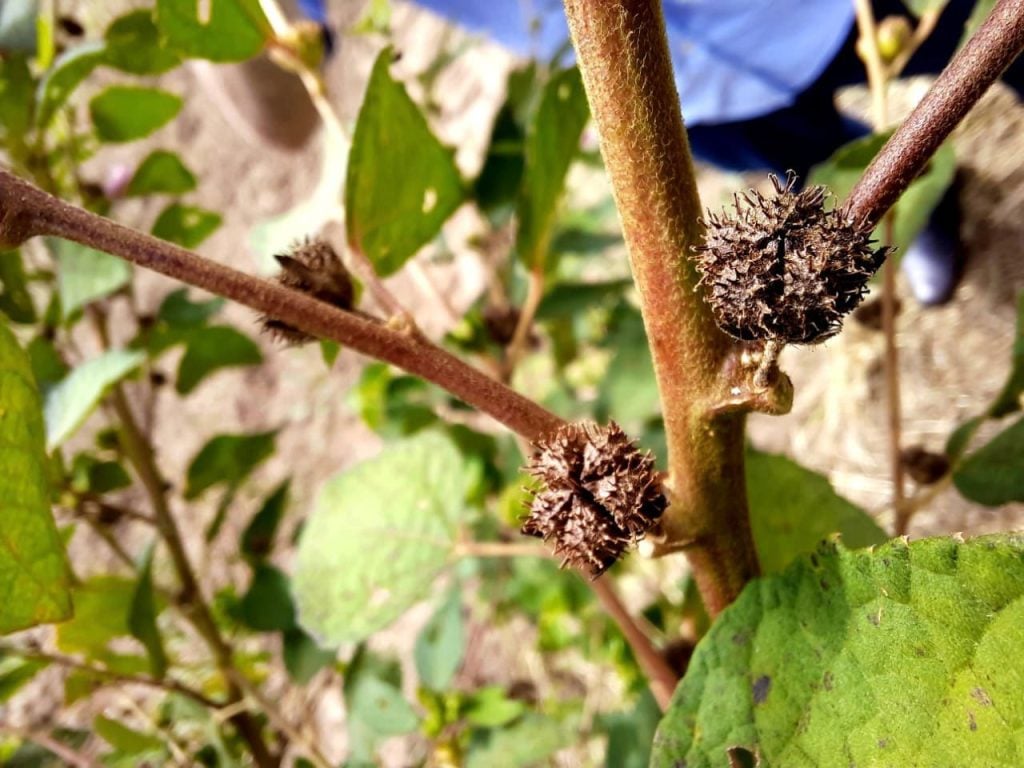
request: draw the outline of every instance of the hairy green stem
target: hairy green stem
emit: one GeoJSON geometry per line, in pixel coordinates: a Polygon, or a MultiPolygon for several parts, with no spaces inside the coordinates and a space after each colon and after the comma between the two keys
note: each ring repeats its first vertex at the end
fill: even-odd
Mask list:
{"type": "Polygon", "coordinates": [[[879,223],[886,212],[920,173],[932,156],[979,99],[1024,49],[1024,0],[1000,0],[984,23],[944,69],[925,96],[876,156],[844,203],[845,210],[855,219],[873,227],[879,223]]]}
{"type": "Polygon", "coordinates": [[[663,406],[672,502],[662,526],[668,544],[685,550],[709,612],[714,616],[730,603],[759,569],[750,528],[744,472],[744,410],[721,408],[723,372],[736,346],[718,327],[700,293],[694,264],[689,254],[702,235],[700,202],[679,103],[659,0],[565,0],[567,15],[591,109],[599,131],[603,156],[612,184],[642,308],[663,406]]]}

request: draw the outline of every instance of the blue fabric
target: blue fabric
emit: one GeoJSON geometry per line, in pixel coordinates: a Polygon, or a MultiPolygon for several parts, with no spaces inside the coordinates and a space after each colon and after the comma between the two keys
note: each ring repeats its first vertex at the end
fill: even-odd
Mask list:
{"type": "MultiPolygon", "coordinates": [[[[689,125],[746,119],[791,105],[799,94],[819,76],[845,41],[854,20],[851,1],[847,0],[664,0],[666,26],[685,118],[689,125]]],[[[550,58],[567,43],[568,32],[560,0],[417,0],[419,4],[478,34],[486,35],[518,54],[550,58]]]]}

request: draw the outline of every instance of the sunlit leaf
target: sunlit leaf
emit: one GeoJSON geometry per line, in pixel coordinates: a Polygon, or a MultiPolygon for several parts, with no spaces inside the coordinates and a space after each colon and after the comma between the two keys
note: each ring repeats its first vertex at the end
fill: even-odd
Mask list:
{"type": "Polygon", "coordinates": [[[346,223],[349,243],[368,257],[380,275],[393,274],[410,257],[438,233],[441,226],[462,201],[464,190],[451,150],[443,146],[432,133],[423,115],[402,86],[388,73],[394,52],[385,48],[375,62],[354,131],[345,190],[346,223]]]}
{"type": "Polygon", "coordinates": [[[46,440],[47,450],[52,450],[60,445],[78,429],[100,401],[109,388],[134,371],[144,362],[145,356],[142,352],[116,349],[108,351],[76,368],[64,379],[47,393],[45,400],[46,440]]]}
{"type": "Polygon", "coordinates": [[[47,127],[57,112],[67,101],[76,88],[102,63],[106,53],[105,46],[100,42],[82,44],[67,51],[58,57],[39,84],[36,99],[37,105],[36,122],[41,129],[47,127]]]}
{"type": "Polygon", "coordinates": [[[731,764],[726,750],[739,748],[757,756],[760,768],[849,765],[880,767],[922,765],[1011,766],[1024,760],[1024,707],[1019,693],[1024,683],[1024,657],[1018,652],[1024,615],[1024,539],[1012,536],[991,536],[965,542],[955,539],[895,540],[872,551],[850,551],[833,542],[794,562],[784,573],[751,582],[735,602],[720,615],[698,647],[657,733],[651,768],[714,768],[731,764]]]}
{"type": "Polygon", "coordinates": [[[54,238],[48,241],[57,265],[57,285],[64,319],[69,318],[89,303],[108,296],[128,284],[132,275],[131,265],[125,261],[100,251],[66,240],[54,238]]]}
{"type": "Polygon", "coordinates": [[[105,32],[106,50],[104,63],[123,71],[138,75],[156,75],[169,71],[180,64],[180,58],[161,44],[152,11],[144,9],[140,9],[121,16],[110,23],[105,32]]]}
{"type": "Polygon", "coordinates": [[[273,34],[260,6],[259,0],[210,0],[208,18],[200,17],[200,4],[193,0],[157,0],[156,7],[158,29],[170,48],[184,56],[220,62],[239,61],[251,58],[260,53],[273,34]]]}
{"type": "Polygon", "coordinates": [[[194,248],[207,238],[220,226],[222,219],[218,213],[179,203],[172,203],[165,208],[158,217],[152,228],[152,235],[180,245],[186,248],[194,248]]]}
{"type": "Polygon", "coordinates": [[[339,474],[325,484],[300,538],[293,585],[301,625],[322,642],[329,645],[361,640],[394,620],[413,604],[429,595],[433,580],[450,562],[459,525],[467,516],[464,498],[469,481],[464,457],[448,439],[436,432],[424,432],[388,446],[380,455],[339,474]]]}

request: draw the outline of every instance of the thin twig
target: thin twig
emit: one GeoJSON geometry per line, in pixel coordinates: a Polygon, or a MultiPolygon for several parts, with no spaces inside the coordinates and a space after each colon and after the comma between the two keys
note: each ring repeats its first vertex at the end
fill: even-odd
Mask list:
{"type": "Polygon", "coordinates": [[[667,709],[679,680],[677,676],[662,656],[654,647],[649,637],[644,633],[628,611],[615,592],[610,581],[605,579],[598,579],[591,582],[592,589],[606,612],[615,622],[627,641],[640,667],[647,678],[652,693],[663,712],[667,709]]]}
{"type": "Polygon", "coordinates": [[[190,686],[168,677],[159,679],[148,676],[118,672],[105,668],[82,662],[70,657],[41,651],[25,650],[16,647],[4,645],[2,649],[4,653],[19,657],[28,661],[38,661],[55,664],[68,669],[82,672],[116,683],[139,685],[147,687],[180,694],[197,702],[211,709],[219,709],[223,705],[190,686]]]}
{"type": "Polygon", "coordinates": [[[454,554],[458,557],[530,557],[547,559],[552,557],[551,552],[544,547],[532,544],[512,542],[488,542],[466,541],[457,543],[454,554]]]}
{"type": "Polygon", "coordinates": [[[974,105],[1024,48],[1024,0],[999,0],[988,18],[937,78],[926,95],[876,156],[843,204],[849,216],[870,227],[874,226],[924,168],[931,157],[974,105]]]}
{"type": "MultiPolygon", "coordinates": [[[[896,320],[897,288],[894,262],[890,260],[883,265],[882,324],[885,345],[884,372],[886,387],[886,418],[894,507],[901,508],[904,498],[904,472],[901,445],[901,407],[898,346],[896,336],[896,320]]],[[[859,32],[858,49],[866,68],[872,97],[874,126],[876,131],[882,131],[888,122],[888,93],[891,71],[886,68],[877,44],[877,32],[870,0],[854,0],[859,32]]],[[[894,232],[894,211],[889,211],[885,219],[884,240],[886,245],[892,244],[894,232]]]]}
{"type": "Polygon", "coordinates": [[[302,748],[307,758],[318,768],[332,768],[332,763],[323,754],[315,743],[283,716],[272,702],[268,699],[237,670],[233,669],[230,674],[234,682],[241,689],[245,696],[252,700],[262,711],[266,713],[275,727],[288,736],[289,740],[302,748]]]}
{"type": "Polygon", "coordinates": [[[510,380],[517,365],[525,352],[533,327],[534,320],[545,290],[545,277],[543,264],[533,268],[529,274],[527,293],[519,314],[512,338],[506,349],[503,370],[503,377],[505,381],[510,380]]]}

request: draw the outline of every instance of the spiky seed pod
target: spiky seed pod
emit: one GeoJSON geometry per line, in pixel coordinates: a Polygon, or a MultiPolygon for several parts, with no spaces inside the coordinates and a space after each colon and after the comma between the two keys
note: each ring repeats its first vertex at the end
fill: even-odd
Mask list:
{"type": "Polygon", "coordinates": [[[871,233],[850,220],[841,209],[825,210],[826,190],[818,185],[795,193],[796,176],[790,173],[785,182],[772,175],[775,194],[767,197],[756,190],[735,198],[733,215],[708,213],[705,243],[695,248],[696,259],[707,299],[722,330],[741,340],[776,340],[787,343],[808,344],[823,341],[840,330],[843,317],[857,306],[866,290],[866,283],[887,257],[889,249],[872,247],[871,233]]]}
{"type": "Polygon", "coordinates": [[[651,455],[641,452],[616,423],[603,427],[590,423],[573,423],[565,426],[549,437],[536,442],[537,451],[527,470],[545,485],[533,498],[529,515],[522,526],[522,533],[554,542],[555,553],[563,557],[563,565],[572,565],[588,571],[595,578],[606,570],[660,518],[667,504],[651,455]]]}
{"type": "MultiPolygon", "coordinates": [[[[347,310],[352,308],[355,292],[351,276],[330,244],[321,238],[312,238],[296,244],[288,254],[274,255],[282,269],[276,279],[280,284],[307,294],[319,300],[347,310]]],[[[264,316],[261,320],[263,330],[291,345],[299,345],[314,340],[311,336],[277,319],[264,316]]]]}

